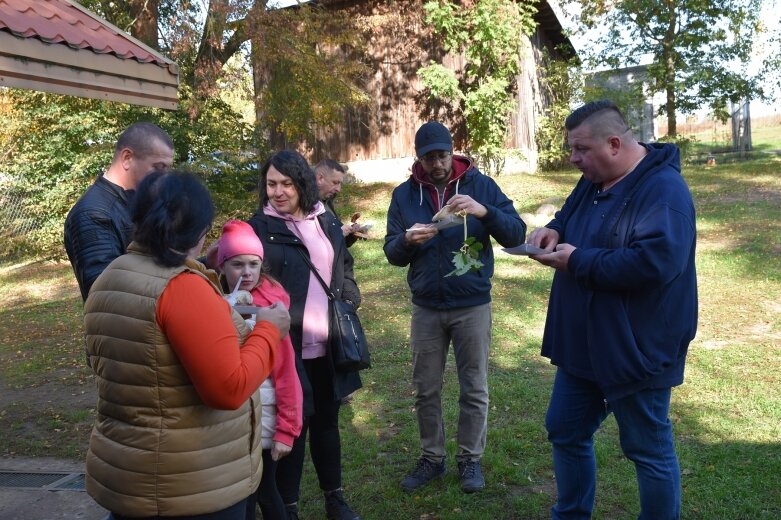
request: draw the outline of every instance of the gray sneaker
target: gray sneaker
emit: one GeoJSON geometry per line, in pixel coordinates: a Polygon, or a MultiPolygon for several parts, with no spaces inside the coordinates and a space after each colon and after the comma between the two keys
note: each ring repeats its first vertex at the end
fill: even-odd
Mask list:
{"type": "Polygon", "coordinates": [[[441,476],[446,473],[446,465],[444,460],[439,463],[433,462],[421,456],[417,461],[415,469],[402,480],[401,485],[403,491],[410,492],[427,484],[432,480],[441,476]]]}
{"type": "Polygon", "coordinates": [[[481,471],[480,461],[476,459],[472,460],[464,460],[458,462],[458,471],[460,479],[462,492],[471,493],[482,490],[485,486],[485,481],[481,471]]]}

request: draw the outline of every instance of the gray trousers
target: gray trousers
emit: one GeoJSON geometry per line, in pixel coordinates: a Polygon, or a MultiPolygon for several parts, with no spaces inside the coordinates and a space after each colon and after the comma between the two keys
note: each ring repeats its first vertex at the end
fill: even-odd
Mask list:
{"type": "Polygon", "coordinates": [[[441,462],[446,455],[443,413],[441,399],[444,372],[449,346],[452,341],[459,382],[459,415],[457,437],[458,445],[457,460],[479,459],[485,450],[489,399],[487,380],[488,355],[491,341],[492,312],[490,302],[479,306],[448,310],[431,309],[413,304],[411,324],[411,347],[413,355],[413,382],[416,392],[416,410],[419,428],[422,456],[434,462],[441,462]]]}

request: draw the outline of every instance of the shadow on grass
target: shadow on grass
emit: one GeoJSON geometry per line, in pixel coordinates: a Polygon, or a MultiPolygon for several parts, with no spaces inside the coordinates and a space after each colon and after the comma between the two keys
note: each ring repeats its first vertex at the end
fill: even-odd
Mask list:
{"type": "MultiPolygon", "coordinates": [[[[483,461],[488,486],[482,493],[467,495],[460,492],[454,466],[458,387],[453,358],[448,361],[445,378],[444,404],[449,470],[445,477],[414,494],[403,494],[398,483],[418,457],[418,431],[414,411],[409,343],[410,304],[405,269],[389,266],[382,251],[386,208],[393,185],[357,185],[347,189],[336,205],[342,215],[361,210],[364,220],[374,220],[373,239],[353,245],[357,278],[364,297],[361,313],[372,350],[373,368],[362,373],[364,387],[342,412],[344,486],[348,500],[364,519],[547,519],[556,494],[544,421],[554,368],[538,354],[552,272],[530,260],[497,253],[494,281],[494,330],[489,372],[491,399],[487,450],[483,461]]],[[[776,371],[777,362],[762,356],[775,348],[772,344],[765,349],[719,357],[702,348],[691,354],[687,384],[674,392],[673,414],[683,474],[683,519],[775,519],[781,515],[778,476],[781,472],[781,454],[776,385],[770,380],[766,400],[749,399],[740,407],[740,384],[749,384],[766,362],[768,372],[776,371]],[[727,403],[718,370],[732,374],[735,396],[727,403]],[[716,386],[710,401],[699,395],[706,383],[716,386]],[[745,373],[737,360],[752,360],[745,373]]],[[[0,441],[7,452],[83,458],[94,406],[94,380],[84,363],[80,299],[74,291],[69,265],[50,272],[30,271],[1,275],[4,287],[9,283],[26,295],[24,301],[0,307],[0,370],[3,388],[0,418],[0,441]],[[56,280],[44,304],[37,292],[22,285],[45,287],[48,278],[56,280]]],[[[732,301],[722,302],[725,290],[770,278],[765,288],[775,291],[779,263],[771,266],[769,244],[779,243],[778,208],[755,194],[776,196],[778,181],[758,180],[758,176],[781,178],[777,162],[737,169],[683,170],[690,177],[700,213],[703,272],[700,282],[712,292],[711,303],[732,310],[732,301]],[[723,287],[713,280],[729,280],[723,287]]],[[[610,417],[595,437],[599,479],[595,518],[619,520],[636,518],[639,510],[633,466],[621,454],[615,422],[610,417]]],[[[577,180],[577,172],[567,171],[541,175],[500,176],[498,182],[519,208],[533,209],[549,197],[561,198],[577,180]]],[[[307,460],[302,488],[302,518],[322,518],[322,500],[311,463],[307,460]]]]}

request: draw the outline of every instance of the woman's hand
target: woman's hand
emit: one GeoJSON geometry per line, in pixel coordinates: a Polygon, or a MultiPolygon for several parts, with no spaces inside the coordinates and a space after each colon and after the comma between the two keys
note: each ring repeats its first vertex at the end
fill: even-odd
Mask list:
{"type": "Polygon", "coordinates": [[[278,441],[274,441],[272,447],[271,452],[272,460],[277,461],[286,456],[292,451],[292,447],[278,441]]]}
{"type": "Polygon", "coordinates": [[[268,307],[260,307],[256,314],[256,321],[266,321],[271,323],[278,328],[282,337],[287,336],[290,326],[290,316],[288,311],[284,305],[278,301],[268,307]]]}

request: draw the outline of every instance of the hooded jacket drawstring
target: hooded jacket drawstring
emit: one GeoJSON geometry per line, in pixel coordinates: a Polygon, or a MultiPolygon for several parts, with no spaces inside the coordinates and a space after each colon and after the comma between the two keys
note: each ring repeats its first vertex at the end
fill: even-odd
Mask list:
{"type": "MultiPolygon", "coordinates": [[[[455,179],[455,195],[459,194],[460,181],[467,171],[473,167],[472,161],[466,157],[453,155],[453,161],[453,178],[448,185],[455,179]]],[[[417,161],[412,168],[413,173],[412,177],[418,185],[419,195],[419,206],[423,206],[423,186],[425,185],[438,191],[428,180],[421,164],[417,161]]],[[[439,202],[439,210],[444,203],[444,197],[447,190],[447,184],[435,203],[439,202]]]]}

